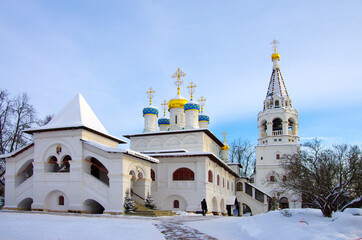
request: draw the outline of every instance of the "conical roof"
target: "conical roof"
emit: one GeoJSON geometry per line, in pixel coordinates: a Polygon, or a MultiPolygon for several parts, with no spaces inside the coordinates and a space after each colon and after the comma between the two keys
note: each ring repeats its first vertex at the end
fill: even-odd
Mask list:
{"type": "Polygon", "coordinates": [[[115,140],[119,142],[124,142],[124,141],[110,135],[104,127],[88,104],[80,93],[79,93],[62,109],[58,112],[50,122],[44,126],[31,128],[23,131],[29,133],[37,131],[42,131],[59,129],[72,128],[79,128],[83,127],[102,134],[115,140]]]}
{"type": "MultiPolygon", "coordinates": [[[[279,97],[284,97],[288,96],[288,94],[283,78],[281,73],[280,68],[273,68],[273,71],[271,76],[267,93],[267,96],[265,97],[273,97],[277,95],[281,96],[279,97]]],[[[279,60],[275,60],[273,61],[277,61],[279,60]]]]}

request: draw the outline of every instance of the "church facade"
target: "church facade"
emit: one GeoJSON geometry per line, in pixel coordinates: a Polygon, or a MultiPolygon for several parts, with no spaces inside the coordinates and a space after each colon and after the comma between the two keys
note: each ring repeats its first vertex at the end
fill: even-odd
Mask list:
{"type": "Polygon", "coordinates": [[[274,172],[282,173],[278,156],[296,151],[299,147],[297,131],[298,127],[298,112],[293,108],[280,73],[279,54],[274,53],[272,57],[274,64],[271,82],[264,105],[264,110],[258,114],[259,143],[256,147],[256,172],[251,178],[254,182],[240,175],[241,164],[229,163],[228,155],[229,147],[225,141],[220,141],[208,128],[210,117],[204,113],[205,98],[201,97],[198,103],[192,99],[196,86],[192,83],[187,87],[190,93],[190,101],[180,95],[180,89],[185,75],[179,68],[173,76],[177,90],[177,95],[163,104],[163,117],[158,118],[159,110],[152,105],[153,89],[148,90],[149,105],[143,109],[144,125],[143,132],[123,136],[130,141],[130,149],[121,149],[116,146],[126,142],[109,134],[80,94],[72,100],[45,126],[27,129],[26,133],[32,134],[34,138],[33,143],[18,151],[0,156],[6,160],[6,168],[5,209],[23,209],[45,211],[123,214],[124,196],[128,193],[138,202],[142,204],[149,193],[160,210],[187,211],[196,212],[201,210],[200,203],[205,198],[207,202],[208,211],[217,214],[231,214],[235,208],[241,216],[244,208],[249,208],[253,214],[267,212],[270,208],[273,197],[294,202],[288,207],[300,207],[300,197],[292,193],[285,193],[272,184],[266,184],[274,172]],[[169,110],[169,118],[165,115],[169,110]]]}

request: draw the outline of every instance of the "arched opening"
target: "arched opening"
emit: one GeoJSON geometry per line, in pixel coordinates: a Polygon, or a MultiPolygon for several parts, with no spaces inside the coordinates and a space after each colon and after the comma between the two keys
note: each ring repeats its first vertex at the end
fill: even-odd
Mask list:
{"type": "Polygon", "coordinates": [[[217,184],[219,187],[220,183],[220,178],[218,174],[217,176],[217,184]]]}
{"type": "Polygon", "coordinates": [[[155,174],[154,170],[151,169],[151,177],[152,181],[155,181],[155,174]]]}
{"type": "Polygon", "coordinates": [[[243,191],[243,184],[240,182],[238,182],[236,186],[237,190],[236,188],[236,191],[243,191]]]}
{"type": "Polygon", "coordinates": [[[223,177],[223,188],[225,188],[225,181],[223,177]]]}
{"type": "Polygon", "coordinates": [[[187,168],[178,168],[173,174],[173,181],[193,181],[194,179],[194,173],[191,169],[187,168]]]}
{"type": "Polygon", "coordinates": [[[289,120],[288,118],[288,131],[289,135],[295,135],[296,127],[294,119],[290,118],[289,120]]]}
{"type": "Polygon", "coordinates": [[[28,161],[24,163],[22,167],[18,170],[15,181],[16,186],[18,186],[22,183],[24,182],[33,175],[33,161],[35,160],[28,160],[28,161]]]}
{"type": "Polygon", "coordinates": [[[229,190],[229,180],[227,180],[227,190],[229,190]]]}
{"type": "Polygon", "coordinates": [[[175,124],[177,124],[177,115],[175,115],[175,124]]]}
{"type": "Polygon", "coordinates": [[[243,203],[243,215],[246,216],[251,216],[252,214],[251,208],[246,204],[243,203]]]}
{"type": "Polygon", "coordinates": [[[261,123],[261,137],[266,137],[267,135],[267,121],[265,120],[264,119],[261,123]]]}
{"type": "Polygon", "coordinates": [[[47,173],[48,172],[59,172],[60,167],[59,167],[57,158],[55,156],[51,156],[48,161],[47,173]]]}
{"type": "Polygon", "coordinates": [[[221,199],[220,206],[220,211],[221,213],[225,213],[226,211],[226,206],[224,200],[225,199],[221,199]]]}
{"type": "Polygon", "coordinates": [[[72,159],[69,155],[65,155],[67,156],[63,157],[63,159],[61,163],[59,172],[70,172],[70,162],[72,159]]]}
{"type": "Polygon", "coordinates": [[[274,136],[278,135],[282,135],[282,119],[278,118],[277,118],[273,120],[273,134],[274,136]]]}
{"type": "Polygon", "coordinates": [[[33,199],[31,198],[26,198],[19,202],[18,206],[17,204],[17,209],[20,210],[30,211],[31,210],[31,206],[33,202],[33,199]]]}
{"type": "Polygon", "coordinates": [[[284,197],[282,197],[279,201],[279,206],[281,209],[288,208],[289,208],[289,203],[288,198],[284,197]]]}
{"type": "Polygon", "coordinates": [[[129,173],[131,179],[130,183],[131,195],[134,199],[137,202],[143,204],[147,196],[146,195],[146,180],[144,174],[140,170],[131,170],[129,173]]]}
{"type": "Polygon", "coordinates": [[[275,107],[279,107],[280,105],[279,100],[276,100],[275,103],[275,107]]]}
{"type": "Polygon", "coordinates": [[[173,204],[173,208],[177,209],[181,206],[179,206],[179,201],[178,200],[174,200],[173,204]]]}
{"type": "Polygon", "coordinates": [[[270,176],[270,182],[274,182],[275,181],[275,177],[274,176],[270,176]]]}
{"type": "Polygon", "coordinates": [[[109,185],[109,179],[108,175],[109,171],[108,170],[100,161],[93,157],[91,157],[90,160],[85,160],[90,163],[90,174],[104,183],[108,185],[109,185]]]}
{"type": "Polygon", "coordinates": [[[212,211],[214,214],[218,212],[218,206],[216,197],[213,197],[212,202],[212,211]]]}
{"type": "Polygon", "coordinates": [[[213,183],[213,174],[211,170],[209,170],[208,173],[208,182],[213,183]]]}
{"type": "Polygon", "coordinates": [[[283,182],[287,181],[287,176],[283,175],[283,179],[282,177],[283,182]]]}
{"type": "Polygon", "coordinates": [[[92,199],[87,199],[83,204],[83,205],[85,212],[92,214],[102,214],[104,212],[104,208],[101,204],[96,201],[92,199]]]}
{"type": "Polygon", "coordinates": [[[58,199],[58,205],[63,206],[64,204],[64,196],[59,196],[58,199]]]}

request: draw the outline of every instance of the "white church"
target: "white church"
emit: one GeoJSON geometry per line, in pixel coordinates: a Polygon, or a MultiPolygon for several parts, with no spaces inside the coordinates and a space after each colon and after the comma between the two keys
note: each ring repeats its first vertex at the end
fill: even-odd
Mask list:
{"type": "Polygon", "coordinates": [[[64,212],[124,214],[124,197],[128,191],[136,202],[142,204],[149,193],[155,201],[158,209],[163,210],[200,212],[200,202],[206,198],[209,213],[231,215],[235,208],[240,216],[247,207],[253,214],[268,212],[276,198],[282,207],[301,208],[301,196],[290,192],[285,192],[274,183],[274,173],[282,174],[280,159],[282,155],[293,153],[299,149],[298,124],[298,113],[293,107],[282,77],[279,64],[280,56],[276,51],[272,56],[273,69],[263,109],[258,115],[259,140],[256,149],[256,171],[250,178],[240,177],[241,164],[229,163],[228,155],[229,146],[217,138],[208,128],[210,117],[203,112],[205,100],[202,96],[198,103],[192,98],[196,86],[192,83],[187,87],[191,95],[189,100],[180,95],[180,89],[185,75],[179,68],[173,76],[177,89],[177,95],[163,104],[163,116],[159,118],[158,109],[152,105],[153,89],[147,92],[150,100],[149,105],[143,109],[144,125],[143,132],[123,136],[130,141],[130,149],[122,149],[117,146],[126,142],[108,133],[80,93],[76,96],[45,126],[27,129],[25,132],[33,135],[33,143],[17,151],[0,156],[6,161],[5,209],[64,212]],[[169,110],[169,119],[165,114],[169,110]]]}

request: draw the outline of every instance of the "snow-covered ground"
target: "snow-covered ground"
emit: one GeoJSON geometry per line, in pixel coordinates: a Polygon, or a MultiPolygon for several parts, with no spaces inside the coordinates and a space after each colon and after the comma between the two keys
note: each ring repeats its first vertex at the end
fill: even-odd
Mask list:
{"type": "Polygon", "coordinates": [[[104,240],[111,239],[165,239],[165,235],[170,239],[179,239],[171,234],[177,233],[182,235],[182,231],[189,234],[186,236],[192,236],[196,238],[188,237],[183,239],[209,239],[213,236],[217,239],[269,240],[278,239],[291,239],[295,240],[302,239],[315,239],[322,240],[347,239],[354,240],[362,238],[362,209],[348,209],[343,213],[334,213],[333,218],[324,218],[320,210],[310,209],[288,210],[293,215],[289,217],[284,216],[278,211],[271,212],[250,217],[231,217],[205,216],[184,213],[180,216],[156,218],[121,216],[93,215],[94,216],[65,214],[59,215],[53,214],[0,212],[0,240],[24,239],[31,240],[59,240],[68,239],[87,240],[100,239],[104,240]],[[173,226],[180,230],[172,231],[173,226]],[[162,234],[160,231],[170,231],[162,234]],[[357,212],[361,216],[354,216],[357,212]],[[202,233],[207,234],[203,237],[202,233]]]}

